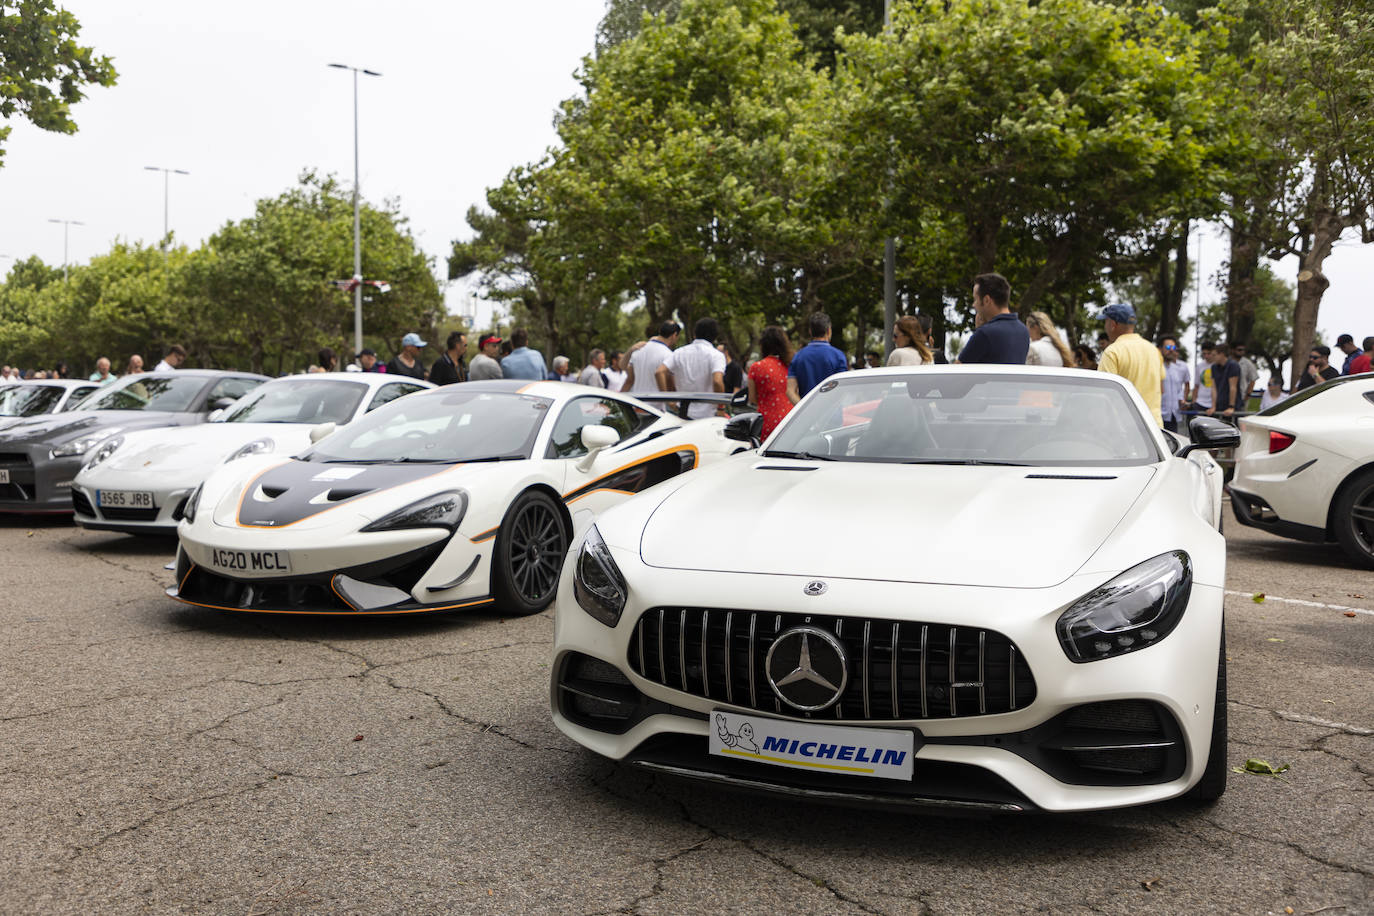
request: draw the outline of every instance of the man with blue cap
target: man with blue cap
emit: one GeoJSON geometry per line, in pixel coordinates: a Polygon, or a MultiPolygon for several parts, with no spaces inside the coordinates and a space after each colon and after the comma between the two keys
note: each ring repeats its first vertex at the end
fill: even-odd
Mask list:
{"type": "Polygon", "coordinates": [[[405,334],[402,340],[402,351],[392,358],[387,365],[387,373],[410,377],[422,380],[426,377],[425,367],[419,359],[419,350],[428,345],[418,334],[413,332],[405,334]]]}
{"type": "Polygon", "coordinates": [[[1162,425],[1161,399],[1164,376],[1163,357],[1158,349],[1135,332],[1136,316],[1133,307],[1128,304],[1111,304],[1097,316],[1104,321],[1106,334],[1110,342],[1099,362],[1098,370],[1118,375],[1130,381],[1150,409],[1157,424],[1162,425]]]}

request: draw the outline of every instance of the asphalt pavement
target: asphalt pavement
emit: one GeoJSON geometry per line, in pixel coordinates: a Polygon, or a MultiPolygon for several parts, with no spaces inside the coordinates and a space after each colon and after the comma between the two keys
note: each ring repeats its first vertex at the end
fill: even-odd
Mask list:
{"type": "Polygon", "coordinates": [[[1227,618],[1232,766],[1255,758],[1290,767],[1280,776],[1235,773],[1221,802],[1203,810],[1179,803],[1075,816],[1031,815],[973,819],[852,810],[759,798],[630,772],[577,748],[555,731],[547,710],[552,616],[508,620],[494,614],[382,620],[243,616],[184,607],[164,597],[171,542],[83,531],[64,523],[0,518],[0,863],[0,913],[889,913],[894,914],[1083,913],[1374,914],[1374,573],[1350,566],[1336,548],[1288,542],[1229,524],[1227,618]]]}

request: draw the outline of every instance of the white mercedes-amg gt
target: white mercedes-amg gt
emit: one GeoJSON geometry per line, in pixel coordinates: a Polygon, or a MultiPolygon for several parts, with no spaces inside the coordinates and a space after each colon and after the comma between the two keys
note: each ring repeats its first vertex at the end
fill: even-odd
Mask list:
{"type": "Polygon", "coordinates": [[[651,770],[777,793],[856,802],[1003,810],[1071,811],[1135,805],[1183,796],[1210,801],[1225,787],[1224,540],[1218,531],[1222,473],[1205,449],[1232,446],[1239,434],[1221,421],[1198,418],[1188,446],[1161,433],[1134,389],[1120,378],[1068,368],[957,366],[874,370],[832,376],[796,407],[758,452],[670,481],[605,513],[574,544],[559,584],[550,698],[556,724],[568,737],[600,754],[651,770]]]}
{"type": "MultiPolygon", "coordinates": [[[[249,456],[219,467],[186,502],[180,524],[175,586],[167,594],[186,603],[228,610],[287,613],[403,614],[454,610],[492,604],[509,614],[535,614],[551,602],[568,544],[601,511],[650,486],[747,448],[752,443],[728,438],[725,418],[680,421],[630,397],[575,384],[510,380],[463,383],[415,393],[387,405],[324,438],[298,457],[249,456]]],[[[730,433],[748,439],[749,415],[731,421],[730,433]]]]}

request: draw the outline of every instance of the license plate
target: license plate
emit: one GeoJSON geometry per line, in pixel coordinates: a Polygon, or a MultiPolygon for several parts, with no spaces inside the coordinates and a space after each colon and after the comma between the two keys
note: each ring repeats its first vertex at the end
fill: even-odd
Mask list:
{"type": "Polygon", "coordinates": [[[291,572],[289,553],[278,551],[250,551],[226,549],[211,549],[210,554],[210,565],[217,569],[227,572],[239,572],[269,574],[291,572]]]}
{"type": "Polygon", "coordinates": [[[8,469],[0,469],[0,484],[6,484],[10,483],[10,473],[8,469]]]}
{"type": "Polygon", "coordinates": [[[145,491],[121,491],[97,490],[97,504],[102,507],[143,508],[155,508],[153,493],[145,491]]]}
{"type": "Polygon", "coordinates": [[[766,764],[810,771],[910,781],[914,775],[914,732],[893,729],[855,728],[789,721],[717,710],[713,712],[710,739],[710,754],[754,760],[766,764]]]}

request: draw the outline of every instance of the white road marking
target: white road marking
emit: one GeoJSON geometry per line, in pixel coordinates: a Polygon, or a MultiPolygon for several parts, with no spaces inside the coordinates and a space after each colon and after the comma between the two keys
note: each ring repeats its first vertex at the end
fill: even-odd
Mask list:
{"type": "MultiPolygon", "coordinates": [[[[1259,603],[1278,602],[1310,607],[1335,610],[1345,612],[1353,612],[1363,615],[1374,616],[1374,611],[1362,608],[1354,607],[1266,595],[1264,601],[1259,603]]],[[[1227,589],[1224,594],[1250,599],[1255,594],[1227,589]]]]}

